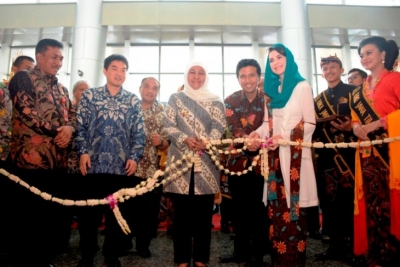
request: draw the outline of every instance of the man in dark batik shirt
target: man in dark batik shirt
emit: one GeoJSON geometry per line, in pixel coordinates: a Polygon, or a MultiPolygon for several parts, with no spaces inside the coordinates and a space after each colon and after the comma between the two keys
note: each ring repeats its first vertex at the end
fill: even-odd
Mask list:
{"type": "MultiPolygon", "coordinates": [[[[37,64],[35,68],[29,71],[19,71],[11,80],[9,86],[10,95],[13,102],[12,123],[11,155],[12,163],[9,168],[12,173],[18,176],[29,185],[58,198],[67,199],[68,188],[67,165],[67,159],[70,148],[71,137],[76,128],[76,113],[70,102],[67,88],[60,84],[56,76],[62,65],[63,57],[62,53],[63,47],[62,43],[53,39],[43,39],[37,44],[35,52],[37,64]]],[[[14,183],[8,187],[16,197],[9,201],[10,211],[8,218],[10,234],[9,246],[11,265],[16,267],[31,266],[49,266],[51,260],[60,246],[60,233],[64,228],[68,219],[65,206],[44,199],[34,194],[22,186],[14,183]]]]}
{"type": "MultiPolygon", "coordinates": [[[[240,176],[233,175],[228,177],[229,188],[232,196],[234,214],[233,227],[235,232],[234,251],[231,256],[221,258],[221,263],[246,261],[248,266],[262,266],[263,254],[265,250],[265,243],[267,239],[266,231],[267,227],[265,206],[262,200],[263,193],[264,179],[260,172],[254,170],[240,176]]],[[[235,138],[245,137],[258,128],[263,122],[264,116],[265,100],[263,90],[259,91],[258,86],[261,74],[261,69],[258,63],[253,59],[244,59],[238,62],[236,70],[237,77],[242,89],[225,98],[226,116],[229,130],[235,138]]],[[[258,154],[258,151],[251,152],[247,151],[236,155],[231,155],[228,161],[228,168],[234,171],[242,171],[250,166],[254,157],[258,154]]]]}
{"type": "MultiPolygon", "coordinates": [[[[330,149],[322,148],[316,149],[317,165],[317,178],[318,194],[323,217],[322,234],[327,235],[330,239],[330,246],[326,252],[315,256],[317,260],[346,260],[348,255],[351,255],[351,238],[353,234],[354,167],[355,152],[353,148],[340,148],[330,149]]],[[[354,142],[355,138],[351,130],[351,122],[349,104],[349,93],[356,87],[351,85],[345,84],[341,81],[341,76],[344,71],[341,60],[335,56],[331,56],[326,58],[322,58],[320,65],[322,69],[322,74],[328,83],[328,89],[318,95],[314,100],[317,122],[317,127],[314,133],[313,140],[326,143],[354,142]]]]}

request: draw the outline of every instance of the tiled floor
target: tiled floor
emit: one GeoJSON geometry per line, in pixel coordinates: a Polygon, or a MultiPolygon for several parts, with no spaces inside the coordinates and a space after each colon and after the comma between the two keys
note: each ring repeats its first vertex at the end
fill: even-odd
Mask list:
{"type": "MultiPolygon", "coordinates": [[[[175,265],[173,261],[173,249],[172,240],[167,237],[165,231],[160,231],[157,238],[152,241],[151,247],[152,257],[147,259],[139,258],[134,252],[120,259],[123,267],[129,267],[133,266],[138,267],[174,267],[175,265]]],[[[229,238],[230,234],[224,234],[218,231],[214,231],[212,234],[211,255],[209,265],[211,267],[240,267],[244,265],[234,263],[226,264],[222,264],[219,262],[219,258],[222,254],[226,255],[232,253],[233,243],[229,238]]],[[[75,267],[77,264],[80,258],[78,249],[79,237],[77,230],[73,230],[70,242],[70,249],[68,254],[58,256],[54,262],[57,267],[75,267]]],[[[316,253],[321,253],[326,249],[326,245],[322,245],[321,241],[317,241],[313,239],[309,239],[309,244],[307,248],[307,266],[314,267],[318,266],[337,267],[344,267],[351,266],[341,262],[333,262],[329,261],[323,262],[315,262],[313,255],[316,253]]],[[[96,258],[96,267],[101,267],[103,263],[103,257],[99,251],[96,258]]],[[[268,254],[264,259],[268,267],[270,260],[268,254]]],[[[102,242],[103,237],[101,235],[98,242],[102,242]]]]}

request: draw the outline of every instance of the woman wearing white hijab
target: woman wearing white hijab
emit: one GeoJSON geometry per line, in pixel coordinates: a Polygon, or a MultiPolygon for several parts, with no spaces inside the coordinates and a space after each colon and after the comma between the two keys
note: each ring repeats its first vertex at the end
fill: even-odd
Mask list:
{"type": "MultiPolygon", "coordinates": [[[[205,145],[200,138],[215,139],[220,139],[226,126],[224,105],[217,95],[210,92],[207,87],[208,83],[208,75],[206,67],[201,63],[193,62],[188,65],[184,75],[184,90],[171,95],[163,117],[163,124],[171,144],[169,149],[167,166],[171,166],[175,161],[181,159],[183,155],[193,152],[200,157],[199,165],[191,167],[188,171],[165,185],[165,191],[170,195],[174,208],[174,220],[173,224],[174,230],[173,238],[174,246],[174,259],[178,267],[189,267],[192,257],[194,266],[205,266],[209,259],[210,251],[211,229],[214,196],[219,190],[220,173],[205,150],[205,145]]],[[[187,167],[187,163],[185,160],[182,168],[187,167]]],[[[174,170],[170,174],[178,172],[174,170]]]]}

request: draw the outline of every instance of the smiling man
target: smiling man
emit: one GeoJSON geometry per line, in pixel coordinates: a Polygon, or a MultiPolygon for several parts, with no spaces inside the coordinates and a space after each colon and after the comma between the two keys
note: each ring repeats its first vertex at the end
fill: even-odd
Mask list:
{"type": "MultiPolygon", "coordinates": [[[[147,77],[142,80],[139,90],[141,97],[141,105],[143,110],[145,127],[147,133],[143,156],[139,161],[135,175],[144,180],[153,176],[155,172],[159,169],[159,163],[158,150],[163,151],[167,149],[169,145],[166,134],[163,130],[162,119],[164,109],[162,105],[156,100],[160,89],[160,84],[158,80],[152,77],[147,77]]],[[[133,213],[142,215],[135,218],[134,222],[136,229],[136,248],[137,252],[140,257],[147,258],[151,256],[149,248],[152,239],[157,233],[159,212],[160,210],[161,191],[157,189],[140,197],[135,198],[135,202],[133,213]]]]}
{"type": "MultiPolygon", "coordinates": [[[[134,187],[143,180],[135,176],[139,159],[142,157],[145,143],[145,129],[140,101],[137,96],[125,90],[122,85],[125,81],[129,65],[127,60],[123,55],[113,54],[104,60],[103,74],[106,78],[106,85],[89,89],[84,92],[80,101],[77,113],[77,135],[75,139],[80,160],[80,170],[83,176],[81,180],[83,187],[89,189],[82,193],[82,199],[101,199],[106,197],[122,188],[129,188],[134,187]]],[[[117,267],[121,266],[118,258],[130,240],[129,236],[123,233],[110,207],[90,208],[78,210],[78,216],[80,228],[82,259],[77,266],[83,267],[92,266],[97,250],[97,238],[98,216],[105,212],[106,231],[103,247],[103,253],[107,267],[117,267]]],[[[129,223],[129,216],[132,212],[132,199],[119,204],[121,212],[129,223]]]]}
{"type": "MultiPolygon", "coordinates": [[[[263,195],[264,178],[260,173],[254,170],[240,176],[232,175],[228,175],[228,185],[231,192],[234,212],[233,217],[233,229],[235,233],[234,248],[233,254],[229,256],[220,258],[222,263],[237,262],[246,262],[246,267],[258,267],[263,265],[263,256],[267,239],[266,230],[268,227],[266,220],[266,216],[267,212],[262,199],[263,195]]],[[[257,61],[253,59],[243,59],[237,63],[236,71],[237,79],[242,89],[233,93],[224,100],[226,108],[226,117],[228,125],[228,129],[235,138],[244,138],[257,129],[263,122],[266,96],[262,90],[257,89],[260,83],[261,69],[257,61]]],[[[242,171],[250,166],[254,157],[258,155],[258,151],[246,151],[246,152],[233,155],[229,159],[227,164],[231,171],[242,171]]]]}
{"type": "MultiPolygon", "coordinates": [[[[323,217],[322,234],[330,237],[330,248],[324,253],[315,255],[317,260],[347,260],[346,256],[351,253],[352,249],[349,240],[352,236],[353,224],[354,166],[355,151],[351,148],[346,148],[324,149],[316,149],[317,161],[317,177],[318,194],[323,217]]],[[[341,60],[335,56],[330,56],[322,59],[320,64],[322,71],[322,75],[326,80],[328,84],[328,88],[317,96],[314,100],[317,121],[323,118],[329,118],[334,115],[338,115],[345,116],[335,120],[319,122],[313,136],[314,139],[324,143],[355,142],[355,138],[351,130],[351,123],[349,103],[349,93],[357,87],[351,85],[345,84],[341,81],[341,76],[344,71],[341,60]]]]}
{"type": "MultiPolygon", "coordinates": [[[[59,41],[51,39],[43,39],[37,44],[35,53],[37,66],[29,71],[19,71],[11,80],[9,86],[10,94],[13,101],[11,154],[12,164],[11,170],[24,181],[42,191],[61,198],[64,191],[62,185],[66,180],[68,147],[72,134],[75,130],[76,115],[68,96],[68,89],[58,82],[56,75],[61,67],[63,59],[63,45],[59,41]]],[[[12,235],[10,242],[10,255],[13,266],[49,266],[52,257],[58,248],[59,234],[67,217],[62,206],[38,197],[19,185],[15,184],[9,187],[17,198],[9,203],[12,207],[9,217],[12,235]]]]}

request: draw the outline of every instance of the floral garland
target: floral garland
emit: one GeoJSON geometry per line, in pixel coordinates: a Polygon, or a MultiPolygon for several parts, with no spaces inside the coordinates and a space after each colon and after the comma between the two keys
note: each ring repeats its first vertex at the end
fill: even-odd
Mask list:
{"type": "MultiPolygon", "coordinates": [[[[72,200],[53,197],[51,194],[41,191],[37,188],[28,184],[17,176],[10,173],[0,167],[0,173],[29,190],[33,193],[48,201],[52,201],[67,206],[89,206],[104,205],[108,204],[112,210],[123,232],[127,234],[131,232],[126,221],[123,217],[118,207],[118,202],[123,202],[127,199],[141,195],[153,190],[155,188],[179,177],[190,170],[194,164],[193,160],[198,157],[191,152],[185,155],[179,160],[167,167],[165,171],[157,170],[152,177],[142,182],[133,188],[123,188],[103,199],[72,200]],[[177,167],[182,165],[185,160],[188,165],[180,170],[177,167]],[[158,178],[164,176],[164,179],[159,182],[158,178]],[[165,173],[173,173],[166,178],[165,173]]],[[[242,149],[220,150],[215,145],[238,143],[249,143],[252,139],[244,138],[236,138],[238,139],[210,140],[203,139],[210,155],[216,166],[227,174],[239,176],[253,170],[261,156],[262,172],[265,179],[268,175],[268,154],[266,146],[272,140],[268,139],[257,139],[262,144],[258,155],[254,157],[250,167],[242,172],[232,172],[222,166],[218,159],[220,154],[233,154],[240,153],[248,148],[244,145],[242,149]]],[[[400,136],[379,140],[345,143],[327,143],[317,142],[313,143],[288,141],[288,140],[279,139],[278,144],[284,146],[298,146],[320,148],[347,148],[368,147],[374,145],[380,145],[384,143],[388,143],[400,141],[400,136]]],[[[174,162],[174,157],[170,160],[174,162]]]]}

